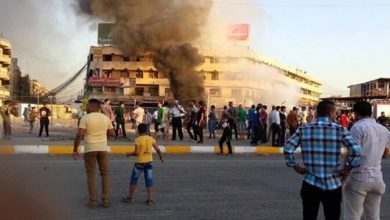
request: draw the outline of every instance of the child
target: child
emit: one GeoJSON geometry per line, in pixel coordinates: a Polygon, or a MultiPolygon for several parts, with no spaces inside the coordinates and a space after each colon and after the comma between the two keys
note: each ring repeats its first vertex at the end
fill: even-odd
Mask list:
{"type": "Polygon", "coordinates": [[[127,203],[131,203],[133,196],[135,192],[138,179],[142,173],[144,173],[145,183],[147,190],[147,199],[146,204],[150,206],[153,202],[152,197],[152,189],[153,185],[152,174],[152,164],[153,160],[152,153],[152,147],[155,149],[162,163],[163,160],[160,149],[159,149],[155,140],[151,137],[146,134],[147,126],[146,124],[139,124],[138,129],[139,137],[135,141],[135,152],[126,154],[127,157],[132,156],[136,156],[136,159],[131,178],[128,197],[122,197],[122,201],[127,203]]]}

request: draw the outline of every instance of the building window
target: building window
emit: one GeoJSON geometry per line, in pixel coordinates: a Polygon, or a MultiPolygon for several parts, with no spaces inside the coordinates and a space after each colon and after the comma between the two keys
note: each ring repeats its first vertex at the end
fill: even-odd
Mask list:
{"type": "Polygon", "coordinates": [[[103,77],[107,77],[108,78],[112,77],[112,71],[110,70],[103,70],[103,77]]]}
{"type": "Polygon", "coordinates": [[[151,70],[149,72],[149,78],[154,79],[158,79],[159,77],[159,73],[157,71],[151,70]]]}
{"type": "Polygon", "coordinates": [[[123,57],[123,61],[125,62],[129,62],[130,61],[130,57],[123,57]]]}
{"type": "Polygon", "coordinates": [[[217,97],[221,96],[221,92],[219,88],[211,88],[209,94],[211,95],[209,96],[217,97]]]}
{"type": "Polygon", "coordinates": [[[219,58],[215,57],[211,57],[210,59],[210,63],[219,63],[219,58]]]}
{"type": "Polygon", "coordinates": [[[112,61],[112,55],[103,55],[103,61],[112,61]]]}
{"type": "Polygon", "coordinates": [[[137,56],[136,58],[136,62],[143,62],[144,61],[144,57],[142,56],[137,56]]]}
{"type": "Polygon", "coordinates": [[[104,87],[104,93],[109,94],[116,94],[116,88],[114,87],[104,87]]]}
{"type": "Polygon", "coordinates": [[[89,61],[92,62],[94,58],[94,55],[92,54],[90,54],[89,61]]]}
{"type": "Polygon", "coordinates": [[[153,96],[159,96],[159,88],[157,87],[150,87],[149,90],[150,95],[153,96]]]}
{"type": "Polygon", "coordinates": [[[240,89],[232,89],[232,97],[241,97],[242,95],[242,90],[240,89]]]}
{"type": "Polygon", "coordinates": [[[212,76],[211,79],[214,80],[219,80],[219,73],[217,71],[213,71],[215,72],[212,72],[212,76]]]}
{"type": "Polygon", "coordinates": [[[138,96],[143,96],[144,94],[144,88],[142,87],[139,87],[135,88],[135,95],[138,96]]]}
{"type": "Polygon", "coordinates": [[[137,69],[136,74],[136,78],[143,78],[143,71],[139,69],[137,69]]]}
{"type": "Polygon", "coordinates": [[[129,71],[125,70],[124,71],[123,70],[121,74],[122,78],[129,78],[129,71]]]}

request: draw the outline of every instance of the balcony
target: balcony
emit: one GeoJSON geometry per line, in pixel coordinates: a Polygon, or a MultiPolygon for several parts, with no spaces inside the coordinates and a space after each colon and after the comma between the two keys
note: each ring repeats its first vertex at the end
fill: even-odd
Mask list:
{"type": "Polygon", "coordinates": [[[2,98],[6,98],[10,97],[10,93],[9,89],[3,86],[0,86],[0,97],[2,98]]]}
{"type": "Polygon", "coordinates": [[[5,65],[10,65],[11,63],[11,57],[0,54],[0,63],[7,64],[5,65]]]}

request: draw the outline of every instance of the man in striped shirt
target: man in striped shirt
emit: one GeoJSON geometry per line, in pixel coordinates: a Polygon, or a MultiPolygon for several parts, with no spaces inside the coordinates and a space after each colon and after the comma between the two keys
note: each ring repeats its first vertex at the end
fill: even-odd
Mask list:
{"type": "Polygon", "coordinates": [[[318,104],[317,111],[318,118],[316,121],[300,127],[296,132],[288,141],[284,147],[284,153],[288,167],[293,167],[297,173],[304,175],[304,179],[301,190],[301,195],[303,202],[303,213],[304,219],[317,219],[319,206],[322,202],[324,209],[324,214],[326,219],[339,219],[341,207],[342,190],[341,186],[351,169],[360,166],[360,156],[361,148],[346,129],[335,123],[336,117],[336,107],[334,103],[330,101],[323,101],[318,104]],[[297,164],[294,155],[294,151],[301,146],[304,168],[297,164]],[[349,150],[343,167],[341,170],[341,154],[342,144],[349,150]]]}

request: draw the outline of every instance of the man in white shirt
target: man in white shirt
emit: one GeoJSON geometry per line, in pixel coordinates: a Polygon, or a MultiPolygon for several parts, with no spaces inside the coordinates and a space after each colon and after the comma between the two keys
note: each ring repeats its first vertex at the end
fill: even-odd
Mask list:
{"type": "Polygon", "coordinates": [[[358,121],[353,126],[351,130],[351,134],[356,141],[361,145],[362,150],[360,167],[352,169],[348,179],[344,187],[344,219],[352,220],[369,219],[380,219],[380,208],[381,198],[385,191],[385,182],[384,184],[381,168],[381,159],[387,155],[390,144],[390,132],[384,127],[376,123],[375,119],[372,118],[372,108],[371,104],[365,101],[359,101],[354,105],[353,110],[358,121]]]}
{"type": "Polygon", "coordinates": [[[173,128],[172,135],[172,139],[170,140],[175,141],[176,139],[176,131],[178,131],[178,134],[181,141],[183,140],[182,121],[182,116],[185,115],[185,111],[183,107],[180,105],[178,100],[175,100],[173,104],[173,106],[170,112],[172,120],[172,130],[173,128]]]}
{"type": "Polygon", "coordinates": [[[135,121],[133,122],[135,122],[135,126],[134,127],[137,132],[138,125],[143,123],[145,114],[145,110],[141,107],[140,106],[137,102],[136,104],[135,109],[133,112],[133,117],[135,121]]]}
{"type": "Polygon", "coordinates": [[[280,106],[277,106],[271,113],[270,117],[272,132],[272,146],[279,147],[281,144],[281,134],[280,115],[280,106]],[[276,136],[277,134],[277,138],[276,140],[276,136]]]}

